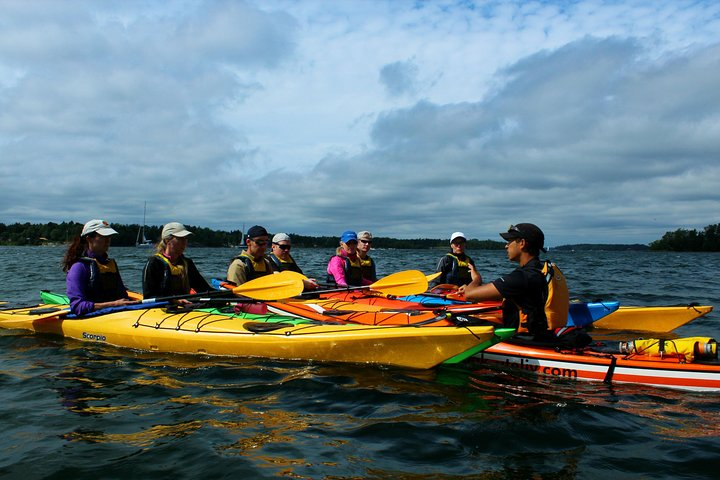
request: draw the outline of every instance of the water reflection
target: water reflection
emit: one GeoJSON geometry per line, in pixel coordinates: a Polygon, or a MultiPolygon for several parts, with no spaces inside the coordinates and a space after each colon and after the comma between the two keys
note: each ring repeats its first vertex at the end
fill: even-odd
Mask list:
{"type": "MultiPolygon", "coordinates": [[[[0,335],[0,417],[6,434],[0,441],[4,454],[0,474],[11,478],[35,472],[38,479],[66,477],[72,464],[74,478],[96,478],[101,468],[107,478],[220,477],[230,474],[249,478],[279,476],[306,478],[602,478],[668,477],[681,470],[687,478],[715,478],[719,434],[717,421],[720,405],[717,395],[687,393],[650,387],[561,380],[471,364],[420,372],[388,368],[247,359],[212,358],[139,352],[45,336],[3,331],[0,335]]],[[[658,304],[695,302],[720,305],[720,259],[717,255],[579,254],[552,252],[570,280],[573,293],[638,304],[646,301],[658,304]]],[[[23,304],[38,303],[38,288],[64,289],[64,278],[57,264],[63,250],[0,250],[0,279],[1,299],[23,304]]],[[[374,251],[381,276],[412,267],[430,273],[442,251],[374,251]]],[[[222,275],[235,249],[194,249],[190,254],[207,277],[222,275]]],[[[113,249],[131,289],[138,289],[141,269],[147,253],[131,249],[113,249]]],[[[489,278],[511,268],[501,252],[470,252],[489,278]]],[[[718,337],[717,311],[676,332],[680,336],[707,334],[718,337]]],[[[330,251],[299,248],[298,259],[315,275],[321,274],[330,251]]]]}

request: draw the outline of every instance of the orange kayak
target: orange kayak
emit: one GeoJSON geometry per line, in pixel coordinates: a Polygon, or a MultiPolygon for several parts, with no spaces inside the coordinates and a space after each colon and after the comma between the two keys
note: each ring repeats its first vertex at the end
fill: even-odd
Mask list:
{"type": "MultiPolygon", "coordinates": [[[[535,375],[542,375],[564,379],[594,381],[608,383],[629,383],[696,391],[715,392],[720,391],[720,364],[717,360],[711,361],[689,361],[685,356],[669,354],[663,357],[657,356],[620,353],[607,353],[587,348],[571,351],[502,342],[475,356],[480,361],[498,365],[510,371],[520,371],[535,375]]],[[[668,340],[668,345],[674,341],[668,340]]]]}
{"type": "MultiPolygon", "coordinates": [[[[412,310],[394,311],[378,310],[368,311],[344,310],[332,308],[328,305],[323,306],[322,303],[284,302],[266,302],[268,310],[273,313],[323,321],[328,321],[328,318],[335,319],[340,323],[349,323],[367,325],[389,325],[428,326],[455,326],[451,315],[445,312],[435,312],[427,310],[412,310]]],[[[334,307],[340,306],[335,301],[331,300],[334,307]]]]}

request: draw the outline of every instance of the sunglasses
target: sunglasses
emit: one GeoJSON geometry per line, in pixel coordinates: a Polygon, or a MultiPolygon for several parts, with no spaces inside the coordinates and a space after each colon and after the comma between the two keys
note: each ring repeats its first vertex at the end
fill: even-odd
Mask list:
{"type": "Polygon", "coordinates": [[[264,246],[268,244],[268,241],[266,240],[256,240],[252,239],[252,240],[256,245],[260,246],[264,246]]]}
{"type": "Polygon", "coordinates": [[[289,250],[290,250],[291,246],[292,245],[286,245],[288,244],[283,245],[283,244],[274,243],[273,245],[277,246],[279,248],[284,251],[289,250]]]}
{"type": "Polygon", "coordinates": [[[362,240],[362,239],[359,241],[365,244],[372,244],[372,240],[362,240]]]}

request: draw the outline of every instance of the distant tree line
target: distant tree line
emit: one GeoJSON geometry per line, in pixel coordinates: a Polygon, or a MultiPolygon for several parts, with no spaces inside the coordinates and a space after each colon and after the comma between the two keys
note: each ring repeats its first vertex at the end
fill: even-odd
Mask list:
{"type": "MultiPolygon", "coordinates": [[[[449,248],[449,239],[430,239],[426,238],[418,239],[398,239],[386,237],[373,237],[373,248],[396,249],[428,249],[449,248]]],[[[305,236],[290,233],[293,245],[303,247],[314,247],[331,248],[339,246],[339,237],[335,236],[305,236]]],[[[500,250],[504,249],[505,242],[487,240],[468,239],[466,249],[477,249],[500,250]]]]}
{"type": "MultiPolygon", "coordinates": [[[[638,244],[577,244],[552,247],[553,251],[588,250],[624,251],[631,250],[681,251],[720,251],[720,224],[706,226],[702,231],[682,229],[665,233],[661,239],[652,242],[648,245],[638,244]]],[[[60,244],[68,243],[82,231],[83,223],[69,222],[40,224],[22,223],[8,224],[0,223],[0,245],[27,245],[60,244]]],[[[223,247],[238,246],[242,244],[243,232],[239,230],[225,231],[186,225],[195,234],[190,237],[190,245],[196,247],[223,247]]],[[[448,239],[398,239],[386,237],[374,237],[373,247],[392,249],[449,249],[448,239]]],[[[338,246],[338,236],[307,236],[290,233],[294,246],[330,248],[338,246]]],[[[113,239],[113,246],[135,246],[140,225],[110,224],[118,233],[113,239]]],[[[503,250],[505,243],[501,241],[468,239],[467,248],[473,250],[503,250]]],[[[153,241],[158,241],[163,226],[145,226],[145,237],[153,241]]]]}
{"type": "Polygon", "coordinates": [[[713,224],[705,227],[702,231],[682,229],[665,233],[661,239],[650,243],[650,249],[654,250],[671,251],[715,252],[720,251],[720,224],[713,224]]]}
{"type": "MultiPolygon", "coordinates": [[[[0,222],[0,245],[27,245],[60,244],[68,243],[81,232],[83,224],[74,222],[50,223],[44,224],[17,223],[7,225],[0,222]]],[[[243,232],[239,230],[227,231],[212,230],[207,228],[187,225],[188,229],[194,233],[190,238],[190,245],[194,247],[223,247],[238,246],[242,244],[243,232]]],[[[373,248],[402,249],[428,249],[449,248],[449,239],[397,239],[386,237],[374,237],[373,248]]],[[[332,248],[338,246],[339,238],[335,236],[308,236],[289,233],[294,246],[309,247],[332,248]]],[[[125,225],[119,224],[110,224],[119,233],[113,237],[112,244],[116,246],[135,246],[140,226],[136,224],[125,225]]],[[[469,239],[467,245],[468,249],[502,250],[506,243],[500,241],[469,239]]],[[[158,241],[163,226],[145,226],[145,237],[153,241],[158,241]]]]}
{"type": "MultiPolygon", "coordinates": [[[[0,223],[0,245],[27,245],[60,244],[69,243],[73,238],[81,233],[84,224],[74,222],[50,223],[44,224],[17,223],[8,225],[0,223]]],[[[238,230],[229,232],[212,230],[207,228],[191,226],[186,227],[194,233],[189,243],[196,246],[217,247],[239,245],[243,234],[238,230]]],[[[119,233],[113,237],[112,242],[113,246],[135,246],[141,225],[134,224],[128,225],[110,224],[119,233]]],[[[145,226],[145,237],[153,241],[158,241],[163,226],[145,226]]]]}

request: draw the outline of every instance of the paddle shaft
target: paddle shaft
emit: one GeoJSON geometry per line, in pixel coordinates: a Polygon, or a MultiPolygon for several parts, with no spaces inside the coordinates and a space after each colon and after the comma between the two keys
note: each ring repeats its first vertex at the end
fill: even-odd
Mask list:
{"type": "Polygon", "coordinates": [[[351,291],[362,290],[366,290],[370,289],[370,286],[349,286],[345,287],[339,287],[334,289],[318,290],[304,292],[301,296],[311,295],[318,294],[331,293],[351,291]]]}

